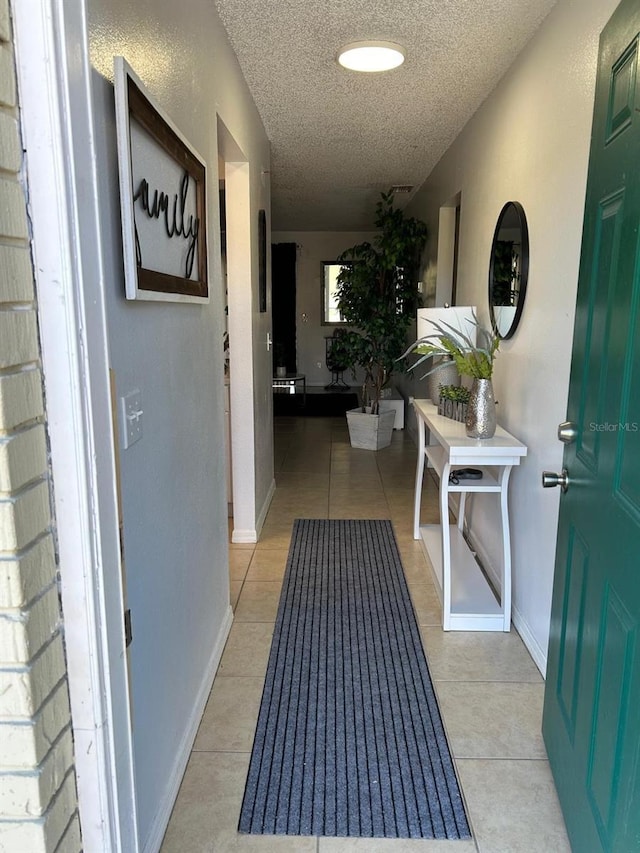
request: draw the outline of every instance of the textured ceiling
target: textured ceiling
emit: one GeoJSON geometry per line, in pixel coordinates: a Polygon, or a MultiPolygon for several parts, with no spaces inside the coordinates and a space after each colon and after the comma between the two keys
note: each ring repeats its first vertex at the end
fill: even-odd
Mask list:
{"type": "Polygon", "coordinates": [[[271,141],[272,227],[276,230],[358,230],[372,227],[372,211],[381,191],[393,185],[412,185],[417,189],[547,15],[557,0],[214,0],[271,141]],[[334,59],[341,45],[361,38],[399,42],[406,50],[406,61],[400,68],[381,74],[360,74],[342,69],[334,59]]]}

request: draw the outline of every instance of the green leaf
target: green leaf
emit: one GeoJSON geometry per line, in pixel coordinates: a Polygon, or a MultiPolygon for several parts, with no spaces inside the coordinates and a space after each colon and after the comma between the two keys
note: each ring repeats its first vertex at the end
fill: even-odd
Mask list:
{"type": "Polygon", "coordinates": [[[376,206],[375,223],[379,231],[372,243],[364,242],[344,251],[338,258],[338,263],[345,264],[338,277],[337,288],[337,304],[343,318],[352,327],[342,345],[347,352],[351,368],[361,367],[364,371],[366,378],[363,394],[376,407],[382,389],[389,381],[394,370],[406,367],[398,361],[405,346],[406,334],[420,300],[417,284],[420,256],[426,241],[426,225],[419,220],[405,217],[403,211],[393,208],[393,192],[383,193],[376,206]]]}

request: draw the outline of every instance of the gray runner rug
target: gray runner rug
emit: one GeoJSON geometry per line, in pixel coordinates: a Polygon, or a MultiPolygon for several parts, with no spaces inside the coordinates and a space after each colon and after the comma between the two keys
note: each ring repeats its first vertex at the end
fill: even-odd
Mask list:
{"type": "Polygon", "coordinates": [[[263,834],[446,839],[470,838],[467,820],[428,669],[391,522],[386,520],[325,520],[299,519],[295,521],[239,824],[240,832],[263,834]]]}

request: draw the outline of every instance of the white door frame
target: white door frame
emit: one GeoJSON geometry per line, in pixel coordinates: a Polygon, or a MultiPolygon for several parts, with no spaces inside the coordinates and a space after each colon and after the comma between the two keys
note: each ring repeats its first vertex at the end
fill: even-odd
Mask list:
{"type": "Polygon", "coordinates": [[[138,845],[129,697],[123,623],[123,607],[109,378],[109,355],[103,288],[101,241],[91,95],[91,67],[89,61],[84,0],[13,0],[14,32],[29,199],[50,444],[63,611],[78,786],[79,807],[84,850],[136,853],[138,845]]]}
{"type": "Polygon", "coordinates": [[[456,213],[461,204],[461,192],[452,198],[440,207],[439,215],[437,258],[436,293],[435,305],[440,306],[451,302],[453,289],[453,282],[456,248],[456,213]]]}
{"type": "Polygon", "coordinates": [[[217,125],[218,156],[224,161],[226,220],[228,302],[228,323],[230,346],[230,413],[232,460],[233,521],[232,542],[237,543],[252,543],[257,541],[258,532],[256,523],[254,389],[254,347],[252,323],[253,302],[252,289],[250,166],[248,160],[219,115],[217,125]]]}

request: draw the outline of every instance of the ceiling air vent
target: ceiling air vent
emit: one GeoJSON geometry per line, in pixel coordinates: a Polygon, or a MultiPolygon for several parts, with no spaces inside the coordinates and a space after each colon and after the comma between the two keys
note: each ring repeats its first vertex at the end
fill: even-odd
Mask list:
{"type": "Polygon", "coordinates": [[[392,192],[396,194],[403,194],[410,193],[413,189],[413,185],[395,185],[391,187],[392,192]]]}

